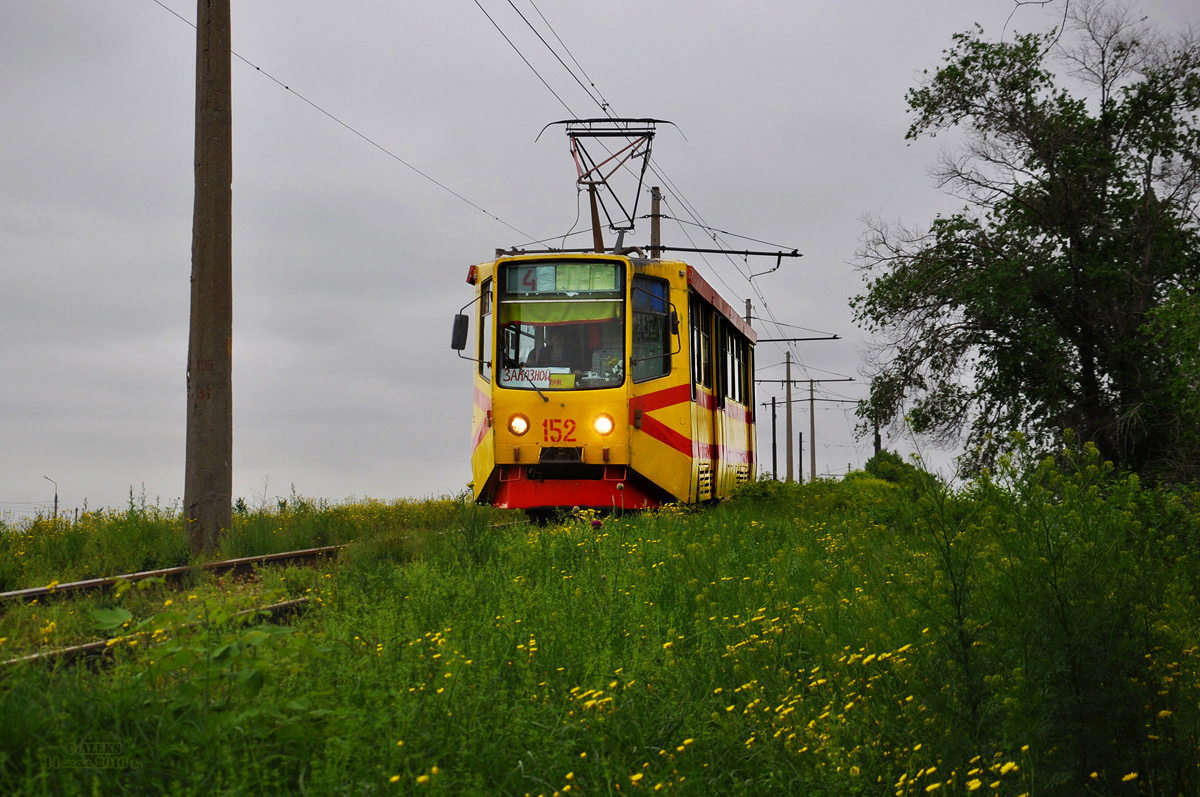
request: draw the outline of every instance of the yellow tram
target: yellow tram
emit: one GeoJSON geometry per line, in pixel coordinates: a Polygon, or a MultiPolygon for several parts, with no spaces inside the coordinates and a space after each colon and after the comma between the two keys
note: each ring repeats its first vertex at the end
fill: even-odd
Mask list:
{"type": "Polygon", "coordinates": [[[509,255],[468,269],[477,298],[455,318],[453,346],[474,363],[474,406],[471,462],[475,497],[479,502],[543,512],[576,506],[615,510],[658,506],[670,502],[697,502],[727,496],[736,486],[755,477],[755,456],[753,355],[756,333],[696,271],[682,262],[607,253],[546,253],[509,255]]]}

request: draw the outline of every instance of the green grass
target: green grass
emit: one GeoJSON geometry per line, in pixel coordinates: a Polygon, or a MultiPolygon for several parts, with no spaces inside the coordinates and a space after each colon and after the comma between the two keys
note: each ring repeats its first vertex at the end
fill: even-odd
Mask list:
{"type": "MultiPolygon", "coordinates": [[[[919,474],[897,472],[893,483],[865,475],[801,486],[756,483],[735,500],[701,513],[680,509],[601,520],[586,514],[552,526],[489,528],[490,511],[459,503],[419,535],[371,537],[348,548],[339,567],[307,583],[321,604],[290,629],[228,620],[238,601],[216,594],[132,616],[111,669],[13,667],[1,677],[0,786],[5,793],[428,794],[986,794],[1195,794],[1200,763],[1200,622],[1194,493],[1144,490],[1085,450],[1040,463],[1018,451],[1001,471],[954,492],[919,474]],[[81,768],[79,750],[119,750],[106,767],[81,768]]],[[[313,506],[309,529],[337,525],[313,506]]]]}

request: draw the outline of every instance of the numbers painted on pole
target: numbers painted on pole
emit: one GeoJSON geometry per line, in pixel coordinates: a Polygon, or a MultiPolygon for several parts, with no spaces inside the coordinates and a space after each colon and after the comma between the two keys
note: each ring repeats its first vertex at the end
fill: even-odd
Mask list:
{"type": "Polygon", "coordinates": [[[577,442],[574,434],[576,427],[575,421],[568,419],[545,419],[543,422],[543,441],[552,443],[565,442],[577,442]]]}

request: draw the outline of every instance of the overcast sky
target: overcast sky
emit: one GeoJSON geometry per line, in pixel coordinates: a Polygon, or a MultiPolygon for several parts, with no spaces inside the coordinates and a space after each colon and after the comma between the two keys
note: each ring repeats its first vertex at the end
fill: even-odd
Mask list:
{"type": "MultiPolygon", "coordinates": [[[[458,493],[468,482],[472,370],[448,348],[452,315],[472,298],[465,271],[502,248],[579,230],[574,168],[561,127],[536,136],[548,122],[603,113],[514,10],[518,8],[618,116],[670,119],[653,144],[668,215],[688,219],[687,205],[712,227],[804,252],[770,275],[745,279],[774,261],[685,255],[738,308],[751,297],[757,315],[839,336],[839,341],[796,344],[797,379],[857,378],[817,386],[821,399],[856,399],[865,395],[857,331],[847,301],[863,288],[853,264],[866,213],[918,225],[959,204],[936,189],[927,170],[946,140],[906,142],[905,91],[936,65],[952,34],[979,22],[990,37],[1049,28],[1062,3],[1016,8],[1012,0],[790,2],[671,0],[585,2],[509,0],[245,0],[233,3],[234,95],[234,493],[253,505],[292,492],[319,499],[424,497],[458,493]],[[480,5],[535,69],[524,63],[480,5]]],[[[10,518],[50,506],[56,483],[61,507],[121,507],[132,493],[170,507],[182,497],[193,174],[195,4],[184,0],[41,0],[0,5],[0,259],[0,511],[10,518]]],[[[816,408],[817,471],[837,475],[871,456],[871,440],[855,441],[853,405],[822,401],[816,408]]],[[[1152,0],[1138,7],[1169,31],[1200,17],[1191,0],[1152,0]]],[[[758,348],[759,378],[783,379],[784,348],[766,343],[758,348]]],[[[667,223],[664,244],[713,246],[703,229],[667,223]]],[[[759,409],[760,462],[770,469],[770,416],[759,409]]],[[[809,333],[755,321],[761,337],[809,333]]],[[[807,402],[797,408],[796,429],[809,437],[807,402]]],[[[884,445],[907,456],[913,441],[891,437],[884,445]]],[[[783,395],[781,385],[762,385],[759,402],[783,395]]],[[[722,235],[724,245],[765,249],[762,244],[722,235]]],[[[626,243],[648,244],[648,221],[626,243]]],[[[587,246],[587,234],[567,239],[568,246],[587,246]]]]}

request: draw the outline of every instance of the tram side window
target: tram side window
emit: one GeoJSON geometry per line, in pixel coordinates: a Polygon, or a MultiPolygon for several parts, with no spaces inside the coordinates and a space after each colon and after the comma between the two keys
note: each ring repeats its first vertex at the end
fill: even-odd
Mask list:
{"type": "Polygon", "coordinates": [[[746,342],[734,333],[732,329],[727,328],[728,372],[728,380],[726,388],[726,396],[733,401],[740,404],[745,404],[746,395],[745,386],[745,376],[746,342]]]}
{"type": "Polygon", "coordinates": [[[748,342],[744,342],[744,368],[745,380],[744,384],[745,400],[745,406],[752,409],[755,405],[754,380],[754,351],[748,342]]]}
{"type": "Polygon", "coordinates": [[[689,321],[689,344],[691,377],[693,386],[693,400],[696,393],[696,386],[701,383],[700,348],[700,304],[697,296],[692,293],[689,297],[688,317],[689,321]]]}
{"type": "Polygon", "coordinates": [[[632,374],[635,381],[644,381],[664,376],[670,373],[672,344],[669,316],[670,311],[669,288],[667,281],[635,276],[632,285],[632,355],[633,359],[632,374]]]}
{"type": "Polygon", "coordinates": [[[689,321],[692,349],[692,378],[695,385],[712,389],[712,350],[711,329],[712,309],[702,301],[698,295],[692,294],[689,300],[689,321]]]}
{"type": "Polygon", "coordinates": [[[479,329],[480,348],[478,353],[479,365],[479,372],[486,380],[491,381],[491,372],[492,368],[491,359],[493,355],[492,338],[492,282],[489,278],[483,282],[481,289],[479,329]]]}
{"type": "Polygon", "coordinates": [[[727,399],[737,402],[737,375],[736,352],[736,342],[727,323],[723,325],[724,361],[725,371],[724,394],[727,399]]]}
{"type": "Polygon", "coordinates": [[[716,326],[716,339],[718,347],[716,360],[717,365],[715,397],[717,406],[723,406],[727,397],[731,395],[730,390],[731,377],[733,376],[731,368],[731,340],[728,322],[723,318],[718,318],[716,326]]]}

